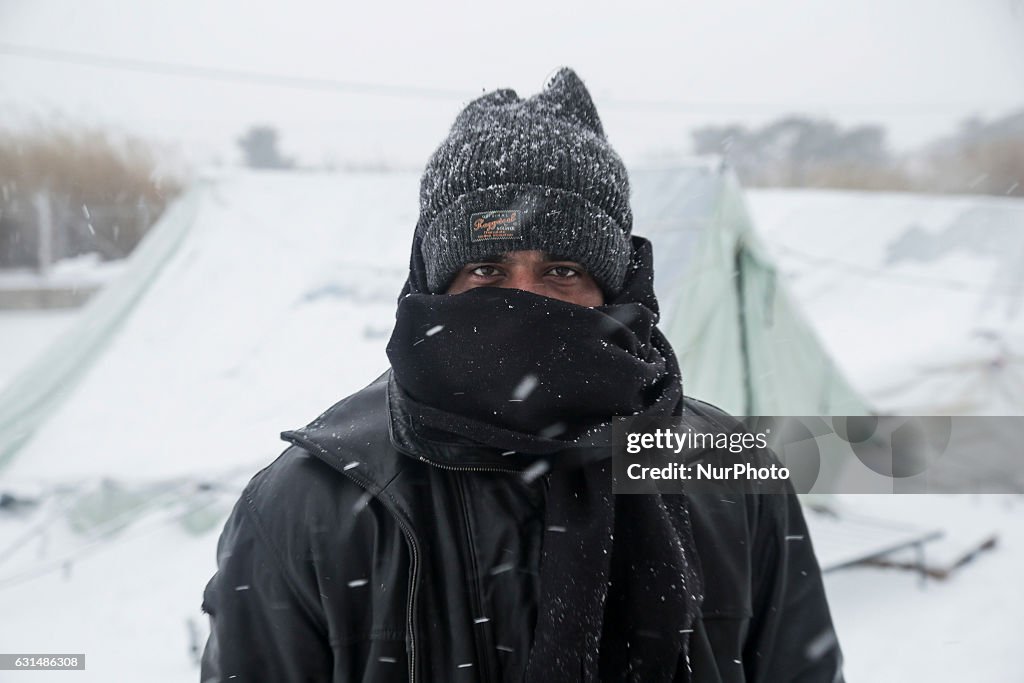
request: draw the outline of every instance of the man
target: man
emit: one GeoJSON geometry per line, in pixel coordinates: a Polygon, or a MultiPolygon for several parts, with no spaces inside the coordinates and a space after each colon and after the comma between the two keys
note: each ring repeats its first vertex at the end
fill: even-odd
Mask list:
{"type": "Polygon", "coordinates": [[[632,234],[628,182],[623,163],[608,145],[589,94],[574,72],[563,68],[540,94],[524,100],[508,89],[490,93],[467,105],[424,171],[410,270],[388,349],[392,369],[373,384],[331,408],[305,428],[282,435],[292,446],[251,481],[224,528],[218,551],[218,569],[203,598],[213,628],[203,659],[203,680],[376,682],[805,681],[839,681],[840,655],[801,511],[793,495],[746,495],[741,487],[716,495],[611,495],[609,425],[613,415],[700,416],[721,423],[729,419],[712,407],[684,396],[675,355],[658,329],[649,242],[632,234]]]}

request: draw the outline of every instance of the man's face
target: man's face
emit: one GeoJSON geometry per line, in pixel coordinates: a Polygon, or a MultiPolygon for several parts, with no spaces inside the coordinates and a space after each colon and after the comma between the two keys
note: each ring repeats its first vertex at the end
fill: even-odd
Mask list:
{"type": "Polygon", "coordinates": [[[523,251],[514,251],[466,264],[455,276],[446,293],[457,294],[479,287],[490,287],[513,288],[587,307],[599,306],[604,303],[603,293],[597,283],[578,263],[535,250],[523,251]]]}

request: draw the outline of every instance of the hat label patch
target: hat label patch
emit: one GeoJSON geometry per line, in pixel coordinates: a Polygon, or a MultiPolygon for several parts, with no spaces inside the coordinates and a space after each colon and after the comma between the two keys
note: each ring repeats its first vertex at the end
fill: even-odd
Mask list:
{"type": "Polygon", "coordinates": [[[519,239],[521,235],[521,210],[501,210],[475,213],[470,216],[471,243],[507,239],[519,239]]]}

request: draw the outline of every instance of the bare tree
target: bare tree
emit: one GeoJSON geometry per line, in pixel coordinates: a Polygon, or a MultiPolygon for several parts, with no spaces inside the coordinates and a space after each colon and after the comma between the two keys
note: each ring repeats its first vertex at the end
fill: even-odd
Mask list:
{"type": "Polygon", "coordinates": [[[252,126],[244,136],[238,139],[238,143],[243,152],[246,165],[251,168],[260,169],[289,169],[294,168],[294,160],[289,157],[283,157],[278,148],[278,131],[270,125],[252,126]]]}
{"type": "Polygon", "coordinates": [[[865,126],[844,130],[832,121],[790,115],[755,130],[736,125],[699,128],[693,135],[694,149],[699,154],[721,154],[730,162],[744,182],[751,185],[778,186],[827,186],[875,189],[873,178],[884,178],[885,185],[898,184],[902,190],[906,183],[899,175],[887,147],[885,130],[878,126],[865,126]]]}

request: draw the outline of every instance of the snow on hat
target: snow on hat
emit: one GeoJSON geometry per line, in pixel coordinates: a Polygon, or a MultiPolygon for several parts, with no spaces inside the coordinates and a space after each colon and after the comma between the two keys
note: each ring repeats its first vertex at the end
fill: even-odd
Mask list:
{"type": "Polygon", "coordinates": [[[622,286],[631,253],[630,237],[632,226],[628,177],[624,164],[608,143],[592,100],[581,79],[571,69],[561,68],[538,95],[522,100],[512,89],[496,90],[473,101],[459,114],[449,134],[430,159],[420,182],[420,216],[416,229],[430,292],[441,293],[466,263],[509,251],[539,250],[580,263],[607,294],[615,295],[622,286]]]}

